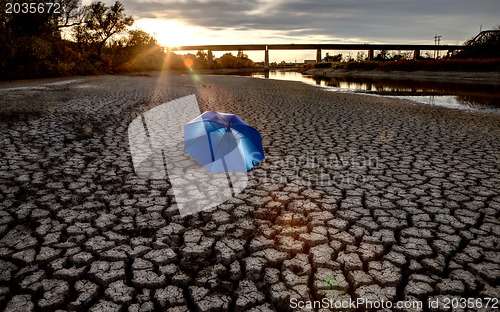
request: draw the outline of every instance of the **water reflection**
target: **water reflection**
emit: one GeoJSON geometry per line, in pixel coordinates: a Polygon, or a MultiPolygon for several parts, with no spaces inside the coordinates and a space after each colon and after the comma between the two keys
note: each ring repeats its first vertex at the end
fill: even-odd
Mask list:
{"type": "Polygon", "coordinates": [[[300,81],[306,83],[330,88],[335,91],[360,92],[408,99],[419,103],[449,107],[451,108],[493,112],[500,113],[500,87],[494,85],[450,82],[406,80],[400,79],[361,77],[313,77],[296,72],[286,71],[271,71],[265,74],[261,73],[252,73],[251,76],[271,79],[300,81]]]}

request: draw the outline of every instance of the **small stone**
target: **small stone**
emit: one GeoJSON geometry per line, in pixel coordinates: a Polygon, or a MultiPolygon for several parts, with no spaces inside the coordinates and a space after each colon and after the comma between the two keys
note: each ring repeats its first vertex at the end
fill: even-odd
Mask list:
{"type": "Polygon", "coordinates": [[[52,280],[43,280],[42,283],[44,294],[42,299],[38,300],[38,305],[43,309],[53,309],[58,307],[64,304],[65,300],[69,294],[69,284],[65,281],[50,279],[52,280]]]}
{"type": "Polygon", "coordinates": [[[45,263],[50,262],[56,259],[61,255],[63,251],[59,249],[54,249],[50,247],[44,247],[46,246],[42,247],[41,248],[36,258],[37,263],[38,262],[45,263]]]}
{"type": "Polygon", "coordinates": [[[95,225],[99,230],[104,231],[109,229],[113,227],[117,221],[117,217],[116,216],[111,214],[103,213],[95,220],[95,225]]]}
{"type": "Polygon", "coordinates": [[[86,241],[84,245],[85,245],[87,251],[101,253],[114,247],[116,242],[107,240],[105,237],[101,236],[95,236],[86,241]]]}
{"type": "Polygon", "coordinates": [[[340,264],[337,262],[332,260],[332,257],[335,256],[335,252],[333,248],[326,244],[322,244],[311,248],[309,251],[312,256],[312,263],[313,267],[317,269],[317,268],[322,267],[331,269],[335,270],[340,269],[340,264]]]}
{"type": "Polygon", "coordinates": [[[266,261],[263,258],[259,257],[249,257],[244,259],[246,276],[251,280],[259,280],[264,269],[267,265],[266,261]]]}
{"type": "Polygon", "coordinates": [[[10,262],[0,260],[0,281],[6,282],[10,282],[11,278],[13,274],[17,269],[17,266],[10,262]]]}
{"type": "Polygon", "coordinates": [[[300,234],[299,239],[304,242],[307,246],[312,247],[323,244],[328,243],[328,239],[326,236],[318,234],[319,233],[308,233],[300,234]]]}
{"type": "Polygon", "coordinates": [[[125,264],[123,261],[113,262],[97,261],[92,264],[88,274],[95,277],[96,281],[103,286],[107,286],[111,283],[118,280],[125,278],[125,264]]]}
{"type": "Polygon", "coordinates": [[[431,256],[433,252],[432,248],[428,245],[426,240],[421,238],[407,237],[409,238],[401,237],[402,250],[406,255],[415,259],[419,259],[431,256]]]}
{"type": "Polygon", "coordinates": [[[165,248],[157,250],[153,250],[144,255],[145,259],[150,261],[157,265],[164,265],[175,262],[177,258],[177,256],[175,252],[170,248],[165,248]]]}
{"type": "Polygon", "coordinates": [[[216,254],[218,262],[228,266],[232,262],[238,257],[242,256],[244,252],[244,241],[235,239],[230,239],[226,238],[216,242],[215,247],[216,254]]]}
{"type": "Polygon", "coordinates": [[[183,294],[183,290],[179,287],[172,285],[170,285],[165,288],[159,289],[156,290],[154,296],[155,300],[159,303],[162,308],[166,308],[174,306],[184,305],[186,302],[183,294]]]}
{"type": "Polygon", "coordinates": [[[463,282],[459,280],[455,280],[445,279],[437,284],[436,286],[436,290],[437,290],[439,294],[450,295],[459,295],[464,293],[465,288],[463,282]]]}
{"type": "MultiPolygon", "coordinates": [[[[277,249],[282,252],[294,254],[302,252],[304,249],[305,244],[302,241],[296,240],[293,237],[285,235],[279,235],[277,236],[278,242],[278,244],[276,248],[277,249]]],[[[271,249],[267,249],[265,250],[269,250],[271,249]]]]}
{"type": "Polygon", "coordinates": [[[146,288],[156,288],[164,286],[166,282],[166,277],[163,275],[159,275],[153,271],[153,264],[149,261],[138,258],[134,262],[132,266],[132,273],[133,275],[132,284],[137,287],[146,288]]]}
{"type": "Polygon", "coordinates": [[[31,300],[31,295],[14,295],[7,305],[5,309],[5,312],[25,312],[34,311],[35,306],[31,300]]]}
{"type": "Polygon", "coordinates": [[[89,311],[92,312],[104,312],[102,311],[111,312],[120,312],[122,307],[122,306],[110,301],[102,300],[101,299],[98,303],[91,307],[89,311]]]}
{"type": "Polygon", "coordinates": [[[425,296],[430,294],[433,292],[433,288],[428,284],[424,282],[414,281],[409,281],[406,287],[405,288],[405,295],[412,295],[418,297],[425,296]]]}
{"type": "Polygon", "coordinates": [[[270,248],[252,254],[253,257],[261,257],[265,259],[267,261],[268,265],[275,267],[281,265],[284,260],[291,258],[291,255],[285,252],[278,251],[274,249],[270,248]]]}
{"type": "Polygon", "coordinates": [[[378,301],[382,300],[387,301],[393,301],[396,296],[396,287],[390,287],[382,288],[378,285],[368,285],[366,286],[362,286],[355,290],[355,294],[356,298],[363,298],[367,301],[378,301]]]}
{"type": "Polygon", "coordinates": [[[71,261],[75,266],[80,267],[85,266],[91,264],[94,260],[92,254],[85,252],[81,252],[76,254],[71,257],[71,261]]]}
{"type": "Polygon", "coordinates": [[[70,307],[75,308],[79,308],[88,306],[93,300],[97,298],[98,294],[99,286],[87,280],[80,280],[75,283],[75,290],[77,291],[78,295],[77,299],[73,302],[70,303],[70,307]]]}
{"type": "Polygon", "coordinates": [[[234,281],[240,280],[242,276],[242,271],[240,263],[237,261],[233,261],[235,262],[231,263],[229,271],[229,275],[231,280],[234,281]]]}
{"type": "Polygon", "coordinates": [[[264,295],[260,292],[252,281],[246,280],[242,280],[239,284],[238,288],[236,292],[237,300],[236,298],[235,311],[244,311],[256,305],[263,303],[265,299],[264,295]]]}
{"type": "Polygon", "coordinates": [[[35,261],[36,251],[33,249],[26,249],[13,254],[12,257],[13,260],[19,261],[25,264],[25,265],[29,265],[33,263],[35,261]]]}
{"type": "Polygon", "coordinates": [[[31,292],[35,293],[39,291],[44,288],[43,287],[41,281],[45,279],[46,277],[45,271],[41,270],[28,275],[24,279],[20,284],[21,289],[26,289],[30,291],[31,292]]]}
{"type": "Polygon", "coordinates": [[[314,276],[314,286],[313,286],[316,291],[324,289],[325,290],[338,290],[347,291],[349,286],[341,270],[333,270],[325,268],[318,268],[314,276]]]}
{"type": "Polygon", "coordinates": [[[274,246],[275,245],[275,241],[271,239],[267,239],[267,238],[263,236],[260,236],[253,238],[249,245],[249,249],[251,253],[258,251],[266,249],[274,246]]]}
{"type": "Polygon", "coordinates": [[[73,267],[69,268],[65,268],[58,270],[53,273],[53,277],[57,279],[60,279],[68,281],[75,281],[80,279],[83,275],[85,273],[86,267],[81,267],[79,268],[73,267]]]}
{"type": "Polygon", "coordinates": [[[362,270],[363,268],[363,264],[360,259],[358,254],[354,253],[351,253],[347,254],[343,252],[340,252],[337,258],[337,261],[342,265],[343,269],[345,272],[349,272],[355,270],[362,270]]]}
{"type": "Polygon", "coordinates": [[[348,277],[349,282],[354,285],[354,288],[357,288],[361,286],[374,284],[373,283],[373,278],[368,274],[361,270],[357,270],[349,272],[348,277]]]}
{"type": "Polygon", "coordinates": [[[132,301],[134,293],[134,288],[128,286],[121,280],[109,284],[109,285],[104,294],[115,303],[129,305],[132,301]]]}
{"type": "Polygon", "coordinates": [[[390,262],[386,261],[381,262],[375,261],[369,262],[369,269],[368,274],[370,274],[380,285],[385,286],[397,286],[402,278],[400,268],[396,266],[390,262]]]}
{"type": "Polygon", "coordinates": [[[191,297],[196,307],[200,312],[217,311],[227,311],[229,307],[230,299],[227,295],[217,293],[209,295],[207,289],[200,287],[193,286],[189,288],[191,297]]]}

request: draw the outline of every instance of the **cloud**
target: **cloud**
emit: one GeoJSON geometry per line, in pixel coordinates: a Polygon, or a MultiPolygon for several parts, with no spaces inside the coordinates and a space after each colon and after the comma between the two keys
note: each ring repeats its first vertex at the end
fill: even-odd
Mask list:
{"type": "Polygon", "coordinates": [[[181,20],[186,23],[214,30],[235,29],[245,32],[253,32],[278,31],[283,37],[298,36],[305,38],[309,36],[325,36],[347,40],[357,38],[362,41],[385,42],[431,40],[435,32],[443,35],[443,40],[465,40],[477,33],[480,24],[487,28],[500,23],[497,16],[500,11],[500,0],[439,0],[377,0],[313,0],[309,1],[295,0],[290,1],[280,0],[275,1],[265,0],[250,1],[232,0],[171,0],[159,1],[123,0],[126,10],[137,18],[155,18],[181,20]]]}

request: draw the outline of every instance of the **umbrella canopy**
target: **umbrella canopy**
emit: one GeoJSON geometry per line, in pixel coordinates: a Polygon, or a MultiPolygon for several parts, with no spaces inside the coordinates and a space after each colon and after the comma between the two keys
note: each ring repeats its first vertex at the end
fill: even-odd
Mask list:
{"type": "Polygon", "coordinates": [[[264,157],[260,133],[236,115],[208,111],[187,123],[184,127],[184,150],[196,159],[210,172],[246,172],[251,169],[261,161],[264,157]]]}

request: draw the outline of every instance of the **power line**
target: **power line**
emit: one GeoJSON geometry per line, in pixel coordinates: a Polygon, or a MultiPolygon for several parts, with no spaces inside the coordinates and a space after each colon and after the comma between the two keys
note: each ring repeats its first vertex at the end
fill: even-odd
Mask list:
{"type": "MultiPolygon", "coordinates": [[[[434,42],[435,46],[439,46],[440,44],[440,43],[442,36],[435,34],[434,38],[434,42]]],[[[434,52],[434,58],[440,57],[439,56],[439,52],[440,51],[436,50],[434,52]]]]}

